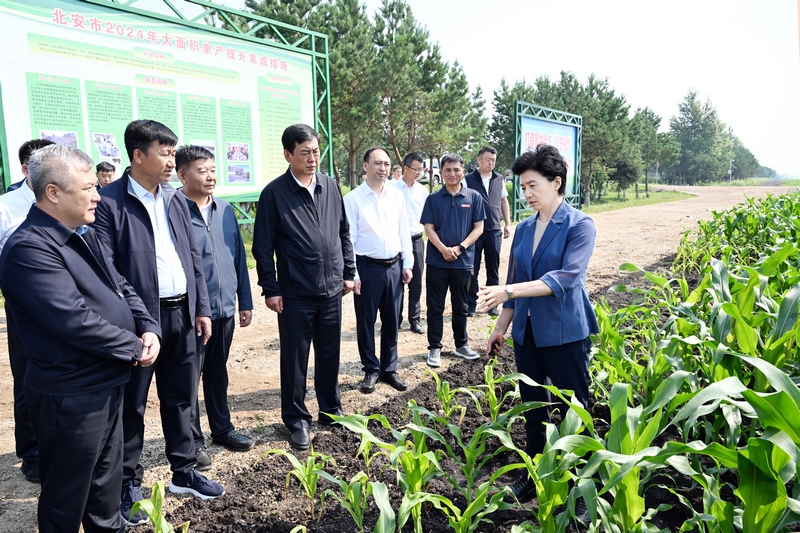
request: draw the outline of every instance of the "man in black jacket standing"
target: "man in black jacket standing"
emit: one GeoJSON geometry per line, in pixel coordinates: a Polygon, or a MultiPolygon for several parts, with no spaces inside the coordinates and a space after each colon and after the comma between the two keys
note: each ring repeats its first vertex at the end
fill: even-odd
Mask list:
{"type": "MultiPolygon", "coordinates": [[[[468,316],[474,316],[476,311],[477,295],[479,284],[478,279],[480,271],[481,255],[485,256],[486,276],[486,286],[494,286],[499,285],[499,269],[502,240],[510,236],[510,210],[503,176],[494,171],[497,155],[496,149],[490,146],[480,148],[478,156],[478,168],[464,178],[464,182],[468,188],[472,189],[481,194],[486,210],[486,217],[483,234],[475,241],[473,275],[468,296],[468,316]],[[503,229],[500,224],[501,214],[506,225],[503,229]]],[[[496,316],[500,313],[496,307],[489,310],[489,315],[496,316]]]]}
{"type": "Polygon", "coordinates": [[[95,220],[95,208],[100,200],[90,158],[82,151],[61,145],[52,145],[33,153],[29,165],[36,203],[16,232],[8,239],[0,259],[0,282],[8,307],[12,308],[28,362],[25,384],[27,404],[39,445],[39,470],[42,486],[38,509],[38,523],[41,533],[77,531],[82,523],[85,531],[119,533],[124,527],[117,490],[122,480],[123,445],[121,411],[123,392],[132,369],[152,366],[159,352],[161,330],[133,289],[108,260],[94,231],[86,226],[95,220]]]}
{"type": "Polygon", "coordinates": [[[290,433],[289,443],[294,449],[303,450],[310,446],[310,426],[312,418],[305,405],[306,384],[310,343],[314,343],[315,363],[315,387],[320,411],[319,422],[325,426],[332,421],[326,414],[342,414],[338,380],[342,307],[342,297],[353,289],[355,270],[348,223],[339,186],[331,177],[316,172],[320,161],[319,137],[316,131],[303,123],[287,127],[282,136],[285,159],[290,165],[288,170],[265,187],[259,199],[254,227],[253,255],[257,264],[258,283],[269,309],[278,313],[280,343],[281,399],[282,418],[290,433]]]}
{"type": "Polygon", "coordinates": [[[125,441],[121,513],[133,526],[148,521],[144,513],[130,514],[133,503],[143,498],[141,487],[143,468],[139,462],[144,446],[144,417],[152,377],[156,376],[166,452],[173,474],[169,489],[175,493],[190,493],[205,500],[224,494],[224,488],[196,471],[196,454],[192,425],[192,412],[198,393],[196,336],[201,336],[204,344],[211,335],[211,312],[200,252],[195,242],[188,206],[168,182],[175,167],[175,147],[178,138],[168,127],[151,120],[135,120],[127,126],[124,138],[131,165],[120,178],[101,189],[94,227],[101,241],[111,252],[116,268],[132,285],[152,316],[157,317],[163,332],[161,357],[153,367],[135,369],[125,390],[123,409],[123,431],[125,441]]]}

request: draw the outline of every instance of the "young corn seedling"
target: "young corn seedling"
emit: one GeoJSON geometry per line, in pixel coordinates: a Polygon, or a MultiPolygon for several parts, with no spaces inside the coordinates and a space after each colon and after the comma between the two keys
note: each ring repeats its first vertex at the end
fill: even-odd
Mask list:
{"type": "MultiPolygon", "coordinates": [[[[163,515],[164,488],[165,484],[163,480],[159,480],[153,487],[150,499],[140,500],[135,502],[131,510],[131,515],[141,511],[149,518],[153,526],[155,533],[172,533],[176,531],[174,526],[169,523],[163,515]]],[[[178,526],[180,533],[187,533],[189,526],[189,520],[178,526]]]]}
{"type": "MultiPolygon", "coordinates": [[[[369,475],[372,462],[379,455],[384,455],[388,457],[388,453],[385,449],[372,451],[375,444],[374,437],[368,428],[370,421],[376,421],[385,428],[394,432],[385,416],[379,414],[375,414],[368,416],[358,414],[355,414],[344,417],[342,416],[330,415],[333,420],[361,436],[359,448],[355,457],[361,457],[365,465],[367,474],[369,475]]],[[[396,438],[402,438],[398,432],[396,438]]]]}
{"type": "Polygon", "coordinates": [[[517,398],[519,394],[516,388],[506,392],[502,396],[498,396],[498,390],[502,384],[510,381],[514,381],[517,374],[510,374],[497,377],[495,373],[495,368],[497,364],[497,358],[495,357],[486,364],[484,368],[484,384],[477,387],[484,390],[484,396],[492,423],[496,423],[501,410],[506,403],[513,399],[517,398]]]}
{"type": "Polygon", "coordinates": [[[324,492],[320,499],[320,506],[319,517],[315,512],[315,501],[319,478],[327,465],[334,462],[333,458],[313,451],[309,455],[304,464],[292,454],[285,451],[276,449],[265,452],[260,456],[259,460],[266,456],[275,454],[284,456],[290,461],[292,468],[286,477],[286,484],[285,489],[288,493],[288,489],[292,476],[298,481],[299,487],[309,501],[311,518],[317,520],[321,518],[324,505],[324,492]]]}
{"type": "Polygon", "coordinates": [[[460,425],[466,413],[466,407],[456,403],[455,398],[458,393],[465,394],[472,398],[479,412],[481,412],[480,406],[480,402],[474,393],[467,388],[463,387],[452,389],[449,381],[441,381],[437,373],[432,371],[428,371],[436,383],[436,394],[441,406],[441,417],[449,423],[454,413],[460,412],[457,425],[460,425]]]}
{"type": "Polygon", "coordinates": [[[365,514],[367,510],[369,502],[369,498],[372,493],[373,489],[365,472],[359,472],[353,476],[349,482],[331,475],[324,471],[319,474],[324,478],[333,483],[339,487],[338,493],[330,489],[325,490],[325,494],[331,496],[338,501],[343,508],[350,514],[357,526],[359,533],[364,533],[364,528],[363,523],[365,514]]]}

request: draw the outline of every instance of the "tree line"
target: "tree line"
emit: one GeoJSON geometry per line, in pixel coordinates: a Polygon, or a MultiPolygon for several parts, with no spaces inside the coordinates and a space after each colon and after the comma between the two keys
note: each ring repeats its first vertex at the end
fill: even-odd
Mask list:
{"type": "Polygon", "coordinates": [[[649,177],[656,175],[669,184],[694,184],[757,176],[774,177],[775,172],[760,165],[757,159],[722,121],[709,99],[702,101],[695,90],[689,90],[669,124],[669,131],[660,131],[663,119],[647,106],[632,112],[625,98],[604,79],[593,74],[583,83],[572,73],[564,70],[557,81],[541,75],[531,84],[523,80],[510,85],[504,78],[493,94],[491,119],[485,117],[486,102],[479,85],[472,91],[460,63],[446,61],[427,30],[415,17],[405,0],[385,0],[372,18],[359,0],[245,0],[246,7],[254,14],[327,34],[329,46],[332,134],[332,150],[336,175],[353,188],[361,179],[361,153],[374,144],[386,146],[398,162],[408,152],[417,151],[432,159],[450,151],[472,155],[481,144],[488,143],[498,148],[506,146],[498,161],[498,169],[509,169],[513,159],[514,105],[519,100],[583,116],[581,181],[586,204],[613,189],[619,192],[644,183],[645,193],[649,195],[649,177]]]}

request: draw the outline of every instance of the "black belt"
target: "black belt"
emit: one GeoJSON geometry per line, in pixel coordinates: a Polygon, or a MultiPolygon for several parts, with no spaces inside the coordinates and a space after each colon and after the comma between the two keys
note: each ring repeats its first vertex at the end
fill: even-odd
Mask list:
{"type": "Polygon", "coordinates": [[[160,298],[160,308],[178,308],[182,306],[187,300],[187,294],[185,293],[179,296],[160,298]]]}
{"type": "Polygon", "coordinates": [[[412,242],[416,241],[422,238],[423,234],[424,233],[419,233],[421,234],[414,235],[413,234],[411,238],[412,242]]]}
{"type": "Polygon", "coordinates": [[[396,263],[400,258],[402,254],[398,254],[392,258],[388,259],[378,259],[372,258],[368,256],[359,255],[358,258],[370,264],[386,267],[390,267],[396,263]]]}

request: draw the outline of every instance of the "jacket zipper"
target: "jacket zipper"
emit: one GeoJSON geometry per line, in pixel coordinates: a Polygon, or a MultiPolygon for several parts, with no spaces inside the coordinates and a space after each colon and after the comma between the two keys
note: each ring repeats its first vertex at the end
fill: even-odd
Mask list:
{"type": "MultiPolygon", "coordinates": [[[[203,220],[206,227],[209,240],[211,244],[212,255],[214,260],[214,265],[216,273],[217,282],[218,290],[217,294],[218,306],[218,311],[222,317],[223,313],[223,310],[221,298],[221,288],[220,271],[217,258],[216,250],[213,239],[212,233],[210,229],[210,225],[203,220]]],[[[209,220],[213,215],[213,208],[209,212],[209,220]]],[[[202,212],[201,217],[202,219],[202,212]]]]}

